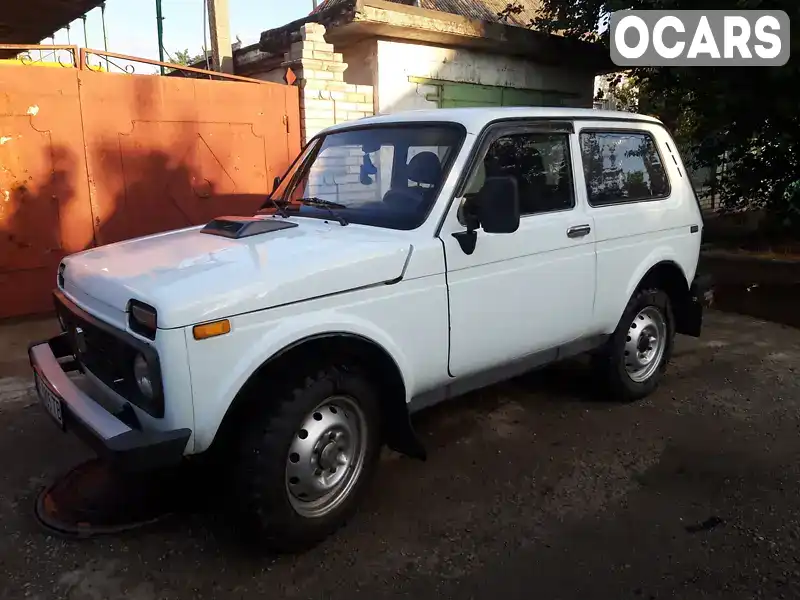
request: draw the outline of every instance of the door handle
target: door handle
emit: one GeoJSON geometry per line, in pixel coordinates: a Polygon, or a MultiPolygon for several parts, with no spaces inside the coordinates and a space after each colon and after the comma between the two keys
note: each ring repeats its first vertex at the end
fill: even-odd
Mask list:
{"type": "Polygon", "coordinates": [[[585,236],[589,234],[591,230],[590,225],[586,224],[587,225],[582,225],[570,227],[567,231],[567,236],[571,238],[577,238],[585,236]]]}

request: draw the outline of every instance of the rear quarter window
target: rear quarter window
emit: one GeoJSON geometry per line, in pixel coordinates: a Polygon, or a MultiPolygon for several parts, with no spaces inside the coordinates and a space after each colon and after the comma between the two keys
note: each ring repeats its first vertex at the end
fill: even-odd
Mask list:
{"type": "Polygon", "coordinates": [[[624,203],[639,202],[662,199],[668,197],[670,193],[669,180],[654,138],[648,131],[583,131],[580,135],[581,152],[589,204],[594,207],[624,203]]]}

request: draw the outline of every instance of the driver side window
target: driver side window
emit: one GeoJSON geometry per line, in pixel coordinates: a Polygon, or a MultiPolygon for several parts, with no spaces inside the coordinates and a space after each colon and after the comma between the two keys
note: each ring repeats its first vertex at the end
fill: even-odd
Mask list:
{"type": "Polygon", "coordinates": [[[482,159],[475,167],[465,189],[465,196],[479,193],[487,177],[512,177],[517,181],[520,197],[520,213],[524,216],[571,209],[575,206],[575,199],[569,148],[569,133],[530,132],[505,134],[492,142],[482,159]]]}

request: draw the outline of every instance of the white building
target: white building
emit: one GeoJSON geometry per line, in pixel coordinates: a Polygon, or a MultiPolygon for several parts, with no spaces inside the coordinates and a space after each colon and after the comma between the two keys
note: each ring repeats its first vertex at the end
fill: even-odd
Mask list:
{"type": "Polygon", "coordinates": [[[237,74],[273,81],[283,81],[290,66],[303,90],[301,104],[304,133],[306,138],[324,126],[370,114],[412,109],[470,106],[555,106],[592,107],[595,75],[615,70],[605,47],[532,30],[526,26],[535,15],[538,1],[526,2],[523,12],[504,20],[498,15],[509,2],[505,0],[395,0],[328,0],[307,18],[262,33],[259,44],[239,49],[233,56],[237,74]]]}

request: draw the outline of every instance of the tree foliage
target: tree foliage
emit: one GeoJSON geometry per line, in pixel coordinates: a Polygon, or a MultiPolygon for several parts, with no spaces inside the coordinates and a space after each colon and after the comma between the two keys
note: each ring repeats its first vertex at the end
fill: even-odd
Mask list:
{"type": "MultiPolygon", "coordinates": [[[[712,174],[723,160],[726,168],[715,183],[724,205],[730,208],[764,206],[779,220],[800,229],[800,179],[800,61],[796,58],[800,50],[800,34],[795,26],[791,31],[791,50],[794,57],[783,67],[684,67],[634,68],[627,72],[629,85],[635,86],[639,112],[656,115],[672,130],[694,167],[711,167],[712,174]]],[[[629,9],[694,10],[770,9],[787,11],[791,21],[800,22],[800,2],[795,0],[632,0],[542,0],[542,10],[529,26],[540,30],[608,45],[608,19],[612,12],[629,9]]],[[[519,14],[519,4],[513,1],[500,14],[501,18],[519,14]]]]}
{"type": "Polygon", "coordinates": [[[597,100],[605,100],[607,93],[610,99],[614,99],[615,109],[630,112],[639,112],[639,91],[636,81],[626,76],[627,74],[623,72],[619,72],[603,76],[605,85],[600,88],[595,98],[597,100]]]}
{"type": "Polygon", "coordinates": [[[190,66],[204,59],[204,55],[202,53],[195,55],[190,54],[188,49],[184,49],[183,51],[176,51],[173,57],[175,64],[186,66],[190,66]]]}

